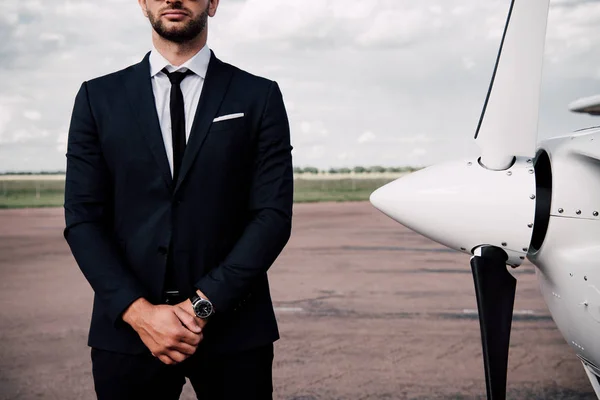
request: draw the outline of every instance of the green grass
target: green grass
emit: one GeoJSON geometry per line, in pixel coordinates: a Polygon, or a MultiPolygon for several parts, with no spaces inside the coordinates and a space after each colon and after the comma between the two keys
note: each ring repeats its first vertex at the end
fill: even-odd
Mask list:
{"type": "MultiPolygon", "coordinates": [[[[300,179],[295,180],[294,202],[300,203],[329,201],[333,202],[352,201],[366,201],[374,190],[392,180],[380,178],[346,179],[300,179]]],[[[0,208],[55,207],[62,207],[64,199],[64,180],[48,180],[40,179],[38,180],[0,180],[0,208]]]]}
{"type": "Polygon", "coordinates": [[[58,180],[4,180],[0,181],[0,208],[54,207],[62,206],[64,199],[64,181],[58,180]]]}
{"type": "Polygon", "coordinates": [[[374,190],[394,179],[372,178],[366,178],[364,179],[314,179],[309,180],[297,179],[295,185],[294,201],[298,203],[307,202],[317,202],[332,201],[336,202],[349,201],[366,201],[374,190]]]}

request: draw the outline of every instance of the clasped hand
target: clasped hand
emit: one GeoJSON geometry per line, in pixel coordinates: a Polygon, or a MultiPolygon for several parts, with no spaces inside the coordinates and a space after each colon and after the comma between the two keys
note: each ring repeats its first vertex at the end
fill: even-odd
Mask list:
{"type": "Polygon", "coordinates": [[[203,328],[206,322],[194,316],[191,304],[188,300],[173,306],[165,305],[154,305],[143,299],[137,299],[127,310],[123,315],[123,320],[131,325],[138,334],[143,342],[153,355],[165,364],[171,365],[180,363],[195,353],[198,345],[203,338],[203,328]]]}

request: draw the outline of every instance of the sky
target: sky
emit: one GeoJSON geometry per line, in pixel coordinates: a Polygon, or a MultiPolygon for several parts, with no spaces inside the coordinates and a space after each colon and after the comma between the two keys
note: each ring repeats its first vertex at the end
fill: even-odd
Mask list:
{"type": "MultiPolygon", "coordinates": [[[[473,138],[488,88],[511,0],[322,0],[309,2],[296,0],[221,0],[216,16],[209,20],[209,45],[217,57],[251,73],[277,81],[282,91],[290,122],[294,164],[299,167],[314,166],[322,169],[359,166],[424,166],[453,159],[476,156],[480,152],[473,138]]],[[[74,98],[82,82],[126,67],[140,61],[151,48],[151,28],[135,0],[2,0],[0,7],[0,171],[64,171],[67,137],[74,98]]],[[[600,118],[570,112],[567,105],[577,98],[600,94],[600,0],[552,0],[549,14],[542,81],[537,139],[541,140],[600,123],[600,118]]]]}

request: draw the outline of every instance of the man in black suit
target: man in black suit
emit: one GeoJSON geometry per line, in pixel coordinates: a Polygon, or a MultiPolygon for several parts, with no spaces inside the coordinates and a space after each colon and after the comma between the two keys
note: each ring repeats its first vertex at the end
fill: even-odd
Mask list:
{"type": "Polygon", "coordinates": [[[139,64],[83,83],[75,99],[68,140],[64,235],[81,270],[95,292],[89,339],[95,388],[98,399],[178,399],[187,376],[201,399],[272,399],[273,344],[279,337],[266,273],[289,240],[291,230],[293,182],[289,125],[281,93],[276,82],[252,75],[217,59],[207,45],[207,18],[215,15],[219,0],[137,0],[152,26],[153,48],[139,64]]]}

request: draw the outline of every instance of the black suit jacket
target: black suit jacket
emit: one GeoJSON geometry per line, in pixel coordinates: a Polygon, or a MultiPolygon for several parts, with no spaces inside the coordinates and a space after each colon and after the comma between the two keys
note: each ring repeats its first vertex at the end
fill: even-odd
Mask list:
{"type": "Polygon", "coordinates": [[[270,296],[267,271],[287,243],[291,233],[293,182],[289,123],[278,83],[250,74],[221,61],[212,53],[203,89],[177,182],[172,181],[153,96],[148,53],[141,62],[120,71],[83,83],[75,99],[68,140],[65,198],[65,237],[79,266],[95,293],[88,344],[93,347],[132,354],[148,351],[136,332],[121,319],[122,312],[141,295],[156,305],[161,301],[168,252],[178,273],[179,287],[187,297],[198,288],[214,303],[216,314],[206,327],[202,346],[208,351],[236,351],[271,343],[280,338],[270,296]],[[241,112],[245,117],[212,123],[215,117],[241,112]]]}

